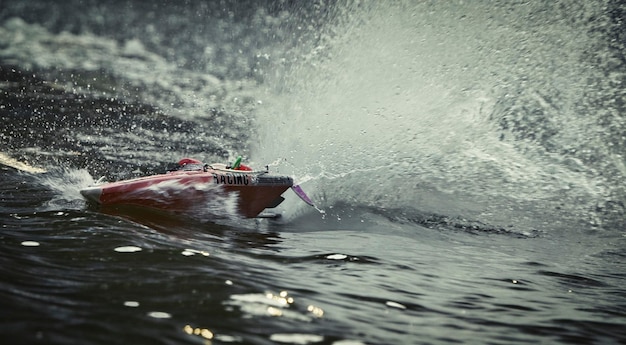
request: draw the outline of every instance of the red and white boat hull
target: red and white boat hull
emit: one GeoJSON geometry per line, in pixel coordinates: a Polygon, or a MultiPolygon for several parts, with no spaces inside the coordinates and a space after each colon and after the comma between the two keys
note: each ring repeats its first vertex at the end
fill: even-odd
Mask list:
{"type": "Polygon", "coordinates": [[[199,170],[185,170],[92,186],[81,190],[81,194],[89,201],[104,206],[130,205],[150,208],[177,213],[182,212],[208,210],[214,212],[234,212],[241,216],[250,218],[258,216],[263,210],[277,206],[284,199],[280,196],[293,185],[293,179],[289,177],[272,175],[262,172],[206,168],[199,170]]]}

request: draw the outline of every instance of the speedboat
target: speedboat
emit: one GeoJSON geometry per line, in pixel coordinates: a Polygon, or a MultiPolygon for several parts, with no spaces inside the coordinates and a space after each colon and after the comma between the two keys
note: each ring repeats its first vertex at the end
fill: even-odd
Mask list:
{"type": "Polygon", "coordinates": [[[95,184],[79,191],[87,201],[103,207],[119,207],[128,206],[141,207],[176,213],[183,213],[194,211],[214,213],[229,213],[248,218],[258,217],[264,210],[278,206],[285,198],[281,195],[291,187],[297,195],[308,204],[314,205],[299,186],[295,186],[292,177],[269,174],[269,168],[256,171],[240,163],[242,157],[238,157],[234,164],[228,165],[219,163],[205,164],[195,159],[185,158],[179,161],[176,167],[166,173],[102,184],[95,184]]]}

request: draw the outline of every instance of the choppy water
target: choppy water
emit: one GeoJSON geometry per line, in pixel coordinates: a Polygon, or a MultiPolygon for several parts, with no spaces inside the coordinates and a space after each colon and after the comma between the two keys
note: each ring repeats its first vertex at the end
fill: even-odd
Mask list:
{"type": "Polygon", "coordinates": [[[624,7],[619,1],[587,2],[367,2],[311,3],[258,1],[192,2],[5,1],[0,9],[0,181],[0,335],[14,343],[78,344],[143,343],[257,343],[319,344],[560,343],[610,344],[626,342],[625,188],[624,7]],[[223,163],[241,153],[248,163],[294,176],[325,213],[319,212],[287,194],[280,221],[174,217],[131,211],[109,215],[87,207],[77,191],[101,177],[112,180],[160,172],[183,156],[223,163]]]}

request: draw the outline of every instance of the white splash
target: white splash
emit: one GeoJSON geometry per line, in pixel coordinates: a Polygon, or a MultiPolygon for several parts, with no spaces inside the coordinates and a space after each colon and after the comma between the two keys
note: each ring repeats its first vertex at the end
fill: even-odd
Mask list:
{"type": "Polygon", "coordinates": [[[270,335],[270,340],[277,342],[294,344],[303,345],[320,342],[324,340],[324,337],[320,335],[312,334],[295,333],[289,334],[278,333],[270,335]]]}
{"type": "Polygon", "coordinates": [[[36,167],[24,162],[19,161],[11,157],[4,153],[0,152],[0,164],[6,165],[25,172],[33,173],[37,174],[46,172],[46,170],[42,168],[36,167]]]}
{"type": "Polygon", "coordinates": [[[142,250],[142,248],[134,246],[120,246],[122,247],[118,247],[114,248],[114,251],[122,253],[131,253],[138,252],[142,250]]]}
{"type": "Polygon", "coordinates": [[[148,312],[148,316],[159,319],[168,319],[172,317],[171,314],[170,314],[166,312],[154,311],[149,313],[148,312]]]}
{"type": "Polygon", "coordinates": [[[387,301],[385,304],[390,307],[400,309],[406,309],[406,306],[403,305],[399,303],[392,301],[387,301]]]}
{"type": "Polygon", "coordinates": [[[345,260],[348,256],[344,254],[332,254],[327,256],[326,255],[326,259],[333,260],[345,260]]]}

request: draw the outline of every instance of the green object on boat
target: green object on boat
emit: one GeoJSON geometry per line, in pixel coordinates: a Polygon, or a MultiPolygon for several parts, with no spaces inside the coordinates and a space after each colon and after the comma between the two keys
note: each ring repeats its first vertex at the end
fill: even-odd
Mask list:
{"type": "Polygon", "coordinates": [[[242,156],[238,156],[236,160],[232,166],[231,169],[235,169],[239,168],[241,164],[242,156]]]}

